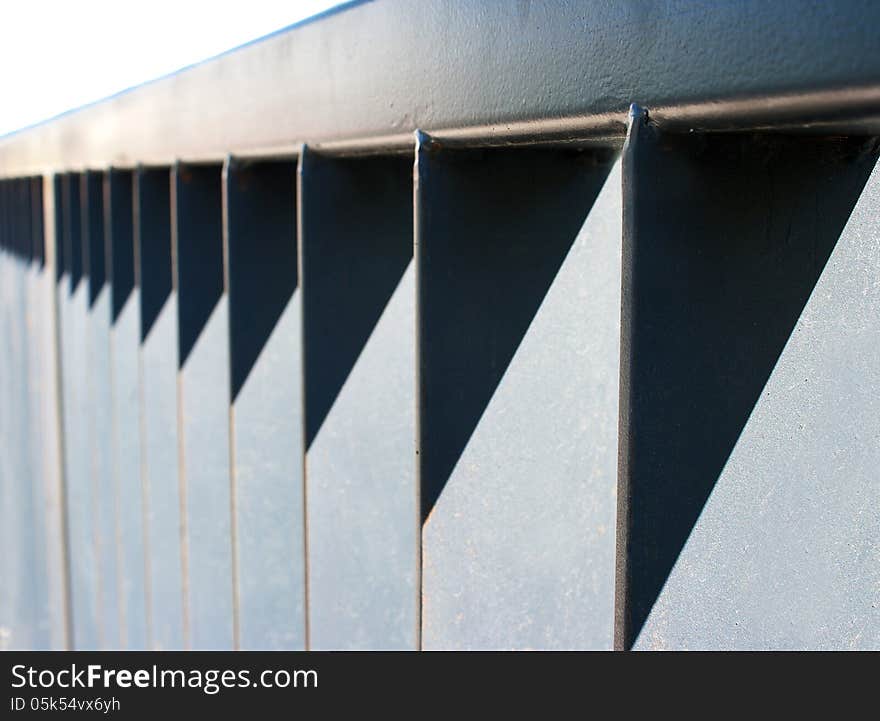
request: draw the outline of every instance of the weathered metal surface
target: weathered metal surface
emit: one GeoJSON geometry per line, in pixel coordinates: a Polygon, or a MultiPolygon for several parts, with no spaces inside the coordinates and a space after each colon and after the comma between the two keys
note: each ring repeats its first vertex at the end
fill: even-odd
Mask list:
{"type": "MultiPolygon", "coordinates": [[[[13,310],[8,306],[6,294],[11,286],[7,279],[12,261],[7,230],[8,215],[6,196],[7,180],[0,180],[0,282],[0,298],[3,302],[0,312],[0,331],[5,337],[9,332],[9,318],[13,310]]],[[[13,471],[10,454],[4,454],[0,461],[0,543],[5,548],[12,548],[17,541],[11,521],[14,507],[12,485],[13,471]]],[[[15,619],[13,603],[13,584],[7,581],[0,589],[0,647],[7,648],[12,634],[11,629],[15,619]]],[[[0,392],[4,399],[10,397],[12,379],[9,347],[0,347],[0,392]]],[[[11,403],[0,403],[0,432],[4,441],[10,437],[10,429],[12,410],[11,403]]],[[[0,559],[0,572],[3,578],[10,579],[13,572],[11,554],[1,554],[0,559]]]]}
{"type": "Polygon", "coordinates": [[[186,613],[189,645],[196,650],[233,648],[233,556],[229,429],[230,389],[228,304],[224,286],[221,167],[217,165],[176,165],[172,173],[172,245],[175,262],[175,286],[178,304],[178,399],[179,467],[183,494],[186,613]]]}
{"type": "Polygon", "coordinates": [[[877,377],[878,144],[864,135],[880,133],[880,68],[874,3],[688,2],[511,4],[429,1],[362,3],[0,141],[0,543],[15,552],[0,554],[0,647],[330,648],[609,648],[632,648],[878,648],[877,377]],[[650,114],[635,110],[618,167],[631,100],[647,102],[650,114]]]}
{"type": "Polygon", "coordinates": [[[419,307],[420,470],[423,516],[423,644],[425,648],[609,648],[612,642],[617,393],[620,226],[620,175],[610,153],[548,150],[447,151],[424,140],[418,150],[417,225],[419,307]]]}
{"type": "Polygon", "coordinates": [[[140,387],[139,394],[141,449],[141,477],[144,488],[147,578],[147,622],[150,647],[163,650],[185,648],[183,592],[181,494],[178,461],[177,372],[177,297],[173,290],[170,195],[170,172],[168,168],[140,168],[134,174],[134,238],[136,258],[135,282],[140,296],[140,387]]]}
{"type": "Polygon", "coordinates": [[[110,352],[111,299],[106,280],[106,254],[103,197],[103,172],[90,171],[81,176],[82,233],[84,274],[88,281],[88,306],[86,324],[87,415],[84,420],[87,426],[89,463],[88,471],[93,493],[96,550],[99,567],[98,574],[100,639],[104,648],[118,648],[120,641],[119,591],[117,563],[119,540],[117,524],[118,494],[113,472],[112,440],[113,436],[110,352]]]}
{"type": "Polygon", "coordinates": [[[118,497],[117,511],[118,537],[118,578],[120,617],[120,646],[129,649],[144,649],[148,647],[146,605],[146,565],[144,553],[145,532],[144,517],[144,488],[141,462],[139,346],[140,309],[139,294],[134,282],[135,260],[133,224],[133,184],[131,172],[112,169],[107,172],[105,183],[105,219],[107,254],[107,270],[110,299],[111,324],[110,337],[110,365],[112,478],[118,497]]]}
{"type": "Polygon", "coordinates": [[[419,512],[415,468],[415,273],[413,265],[412,157],[329,159],[306,150],[301,157],[301,192],[306,408],[310,648],[317,649],[410,649],[418,647],[419,512]]]}
{"type": "MultiPolygon", "coordinates": [[[[7,225],[9,221],[6,194],[8,180],[0,180],[0,283],[0,298],[3,304],[0,308],[0,332],[6,338],[10,332],[11,316],[15,309],[8,304],[13,298],[11,291],[12,286],[8,279],[13,261],[7,225]]],[[[18,541],[13,520],[15,511],[13,486],[14,466],[11,453],[4,453],[0,459],[0,543],[5,548],[13,548],[18,541]]],[[[0,572],[6,581],[0,588],[0,647],[6,649],[11,647],[12,629],[16,619],[14,603],[15,584],[11,581],[14,573],[12,554],[0,554],[0,572]]],[[[0,349],[0,392],[4,399],[11,398],[13,381],[10,344],[5,344],[0,349]]],[[[0,432],[5,443],[11,438],[11,428],[13,411],[11,402],[0,403],[0,432]]]]}
{"type": "Polygon", "coordinates": [[[629,145],[624,329],[630,356],[621,381],[629,417],[622,427],[622,480],[629,492],[625,520],[627,573],[621,646],[643,648],[878,648],[880,616],[877,609],[878,446],[872,432],[877,416],[878,295],[876,286],[878,185],[875,144],[856,138],[801,139],[737,137],[668,137],[638,118],[629,145]]]}
{"type": "Polygon", "coordinates": [[[229,343],[231,370],[231,432],[237,572],[237,613],[238,643],[242,649],[302,649],[305,645],[305,545],[303,485],[303,432],[301,320],[297,246],[296,163],[290,160],[267,163],[241,164],[232,161],[224,172],[226,257],[228,261],[229,343]]]}
{"type": "Polygon", "coordinates": [[[19,227],[17,232],[25,253],[24,277],[25,291],[24,305],[20,310],[24,317],[23,337],[26,356],[26,381],[28,426],[22,429],[28,436],[23,447],[29,452],[21,481],[26,482],[24,492],[30,500],[32,515],[23,519],[31,528],[29,541],[32,546],[24,551],[32,564],[30,570],[30,591],[27,602],[32,621],[29,648],[50,649],[52,644],[50,620],[51,616],[48,572],[48,509],[44,493],[45,479],[42,458],[45,442],[42,396],[44,389],[41,358],[52,346],[43,347],[44,304],[52,302],[51,292],[46,292],[50,287],[42,282],[45,269],[42,263],[42,230],[35,227],[38,215],[34,207],[38,203],[30,178],[21,178],[19,182],[19,227]]]}
{"type": "Polygon", "coordinates": [[[36,325],[39,335],[35,372],[40,390],[40,416],[39,451],[40,487],[44,506],[46,542],[46,582],[49,649],[64,649],[70,646],[70,616],[66,520],[62,465],[60,404],[58,331],[55,268],[59,261],[56,244],[56,218],[60,212],[60,197],[56,197],[54,177],[32,178],[32,202],[34,249],[40,262],[38,288],[41,298],[36,325]]]}
{"type": "MultiPolygon", "coordinates": [[[[20,389],[24,370],[21,357],[21,316],[24,312],[19,286],[19,276],[23,274],[24,260],[19,254],[16,243],[12,191],[13,181],[5,180],[0,183],[0,197],[2,252],[0,256],[0,295],[3,305],[0,315],[0,330],[5,341],[0,349],[2,361],[0,389],[6,402],[0,404],[0,421],[4,438],[9,445],[0,462],[0,494],[2,518],[1,538],[4,548],[15,548],[27,542],[25,516],[18,508],[24,503],[21,497],[26,481],[22,476],[22,464],[20,440],[21,426],[20,389]]],[[[28,618],[21,603],[28,596],[27,570],[25,560],[12,553],[3,553],[2,558],[3,586],[0,590],[0,648],[26,647],[28,639],[28,618]]]]}
{"type": "Polygon", "coordinates": [[[96,496],[93,480],[88,429],[90,412],[88,394],[89,371],[87,350],[88,346],[88,282],[83,277],[83,247],[79,175],[71,173],[59,177],[62,202],[61,224],[56,230],[57,244],[63,248],[57,292],[64,442],[64,472],[68,533],[68,552],[70,567],[71,640],[74,648],[84,650],[100,648],[99,568],[96,544],[96,496]]]}
{"type": "Polygon", "coordinates": [[[565,136],[623,130],[627,109],[634,100],[661,111],[662,119],[689,127],[761,127],[828,120],[855,123],[880,109],[880,62],[876,31],[880,8],[873,0],[853,0],[843,3],[747,0],[728,4],[705,0],[643,0],[627,3],[563,0],[551,3],[473,2],[469,0],[408,0],[400,2],[364,2],[271,37],[11,137],[0,145],[0,165],[5,173],[37,172],[50,167],[122,162],[169,163],[178,157],[222,159],[226,153],[300,143],[408,144],[416,127],[443,136],[487,140],[515,137],[540,138],[549,133],[565,136]]]}
{"type": "Polygon", "coordinates": [[[48,649],[51,643],[46,572],[46,522],[42,494],[42,469],[38,463],[40,416],[39,360],[40,322],[43,297],[39,294],[41,269],[33,248],[30,179],[5,180],[0,187],[0,210],[4,215],[0,233],[0,333],[2,339],[0,381],[0,438],[4,439],[3,460],[0,464],[0,496],[3,552],[2,579],[3,590],[0,594],[0,648],[48,649]]]}

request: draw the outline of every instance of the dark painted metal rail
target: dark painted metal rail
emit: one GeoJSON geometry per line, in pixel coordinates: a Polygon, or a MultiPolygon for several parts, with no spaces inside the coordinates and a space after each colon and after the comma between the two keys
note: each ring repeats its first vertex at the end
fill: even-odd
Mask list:
{"type": "Polygon", "coordinates": [[[880,54],[875,3],[466,3],[432,1],[358,3],[177,74],[0,140],[0,648],[880,648],[880,224],[880,54]]]}

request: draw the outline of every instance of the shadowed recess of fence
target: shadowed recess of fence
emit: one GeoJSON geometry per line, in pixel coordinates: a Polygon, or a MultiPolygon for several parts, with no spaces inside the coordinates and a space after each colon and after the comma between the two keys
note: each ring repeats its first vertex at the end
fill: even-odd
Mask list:
{"type": "Polygon", "coordinates": [[[194,346],[224,291],[222,221],[222,178],[220,165],[180,165],[175,169],[173,184],[175,218],[173,227],[178,241],[174,245],[177,267],[177,290],[179,321],[179,368],[183,368],[194,346]]]}
{"type": "Polygon", "coordinates": [[[80,176],[76,173],[66,173],[56,177],[60,182],[61,199],[60,250],[60,262],[58,263],[59,279],[66,273],[69,277],[69,292],[71,297],[76,290],[83,275],[83,255],[80,192],[80,176]]]}
{"type": "Polygon", "coordinates": [[[103,172],[87,171],[81,178],[81,213],[83,248],[83,264],[84,274],[89,278],[89,308],[93,307],[104,286],[106,278],[106,256],[104,226],[104,205],[103,172]]]}
{"type": "Polygon", "coordinates": [[[622,299],[631,319],[624,329],[630,341],[629,373],[621,382],[630,425],[622,430],[622,469],[629,489],[627,581],[623,644],[628,649],[636,639],[699,516],[808,299],[867,180],[875,159],[860,140],[789,138],[774,136],[663,137],[645,126],[636,141],[630,166],[632,189],[625,253],[631,274],[622,299]]]}
{"type": "Polygon", "coordinates": [[[134,288],[135,276],[135,261],[133,239],[133,185],[131,172],[111,168],[108,172],[104,198],[105,218],[105,226],[107,230],[106,250],[108,271],[111,293],[111,320],[115,324],[134,288]]]}
{"type": "Polygon", "coordinates": [[[418,210],[420,347],[419,353],[421,422],[420,443],[422,518],[424,523],[442,491],[590,211],[612,166],[612,152],[547,149],[456,151],[433,150],[430,145],[419,152],[418,210]]]}
{"type": "Polygon", "coordinates": [[[406,157],[335,160],[308,151],[304,159],[303,215],[304,319],[306,394],[306,445],[311,445],[412,258],[412,160],[406,157]],[[325,193],[324,187],[335,188],[333,193],[325,193]],[[339,198],[345,198],[345,205],[340,207],[339,198]]]}
{"type": "Polygon", "coordinates": [[[238,164],[229,169],[228,210],[228,261],[230,304],[230,370],[232,399],[235,400],[298,285],[298,272],[296,226],[296,169],[292,160],[238,164]]]}
{"type": "Polygon", "coordinates": [[[170,172],[168,168],[142,168],[137,170],[134,179],[133,204],[136,263],[134,281],[140,291],[141,319],[141,343],[147,337],[173,289],[170,202],[170,172]]]}
{"type": "Polygon", "coordinates": [[[41,268],[44,268],[46,264],[46,259],[43,198],[43,178],[40,176],[31,177],[31,187],[32,239],[34,251],[34,256],[39,262],[41,268]]]}

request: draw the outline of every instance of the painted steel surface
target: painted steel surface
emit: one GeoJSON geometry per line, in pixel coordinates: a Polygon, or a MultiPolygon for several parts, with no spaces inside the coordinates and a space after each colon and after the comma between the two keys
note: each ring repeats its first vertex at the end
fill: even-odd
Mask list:
{"type": "Polygon", "coordinates": [[[415,444],[415,269],[413,264],[412,161],[409,157],[340,159],[326,158],[306,150],[301,161],[301,205],[304,305],[308,518],[310,646],[315,649],[415,649],[419,642],[419,526],[415,444]]]}
{"type": "Polygon", "coordinates": [[[428,142],[420,146],[418,160],[417,227],[420,318],[420,471],[423,517],[423,644],[425,648],[611,648],[613,626],[619,282],[621,230],[621,183],[619,167],[607,153],[550,150],[444,151],[428,142]]]}
{"type": "Polygon", "coordinates": [[[299,286],[295,162],[283,161],[245,165],[229,164],[223,177],[226,208],[225,234],[229,307],[229,339],[231,374],[230,422],[235,534],[238,645],[244,649],[303,649],[306,641],[305,540],[305,517],[303,475],[303,439],[301,293],[299,286]]]}
{"type": "Polygon", "coordinates": [[[358,3],[174,75],[0,141],[0,648],[356,648],[879,649],[878,582],[878,246],[880,93],[875,4],[677,2],[517,4],[428,1],[358,3]]]}
{"type": "Polygon", "coordinates": [[[188,646],[195,649],[225,649],[234,647],[233,598],[234,594],[229,425],[230,389],[228,333],[229,329],[228,298],[224,289],[221,166],[178,166],[172,172],[172,242],[178,325],[178,458],[182,502],[184,591],[188,646]]]}

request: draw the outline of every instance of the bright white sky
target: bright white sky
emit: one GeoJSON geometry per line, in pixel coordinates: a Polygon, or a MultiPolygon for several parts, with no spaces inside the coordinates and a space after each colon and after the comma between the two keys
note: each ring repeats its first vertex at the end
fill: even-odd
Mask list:
{"type": "Polygon", "coordinates": [[[339,0],[0,0],[0,136],[210,57],[336,6],[339,0]]]}

